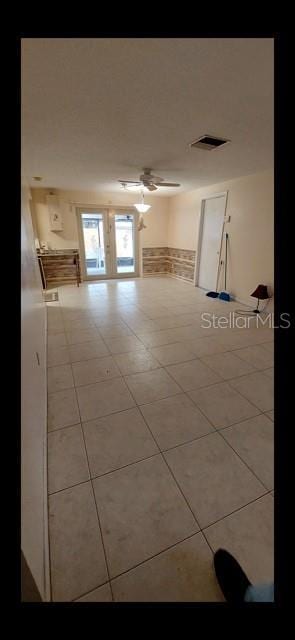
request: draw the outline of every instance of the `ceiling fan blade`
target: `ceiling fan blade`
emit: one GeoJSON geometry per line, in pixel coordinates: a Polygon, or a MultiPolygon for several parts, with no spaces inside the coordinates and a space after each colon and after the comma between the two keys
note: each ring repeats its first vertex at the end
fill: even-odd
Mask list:
{"type": "Polygon", "coordinates": [[[158,182],[154,183],[158,186],[173,187],[177,187],[181,186],[180,184],[176,183],[160,182],[158,182]]]}
{"type": "Polygon", "coordinates": [[[152,191],[157,190],[157,186],[156,186],[153,184],[145,184],[144,186],[150,191],[152,191]]]}
{"type": "Polygon", "coordinates": [[[139,185],[143,183],[141,181],[137,181],[123,180],[117,180],[122,184],[130,184],[139,185]]]}

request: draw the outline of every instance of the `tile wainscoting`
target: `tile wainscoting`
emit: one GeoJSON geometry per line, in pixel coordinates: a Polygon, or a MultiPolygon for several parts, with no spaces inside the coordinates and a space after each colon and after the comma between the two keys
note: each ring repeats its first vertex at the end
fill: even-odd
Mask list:
{"type": "Polygon", "coordinates": [[[143,274],[145,276],[161,274],[166,274],[192,282],[194,278],[196,252],[191,250],[178,249],[167,247],[157,247],[153,248],[142,248],[143,274]]]}

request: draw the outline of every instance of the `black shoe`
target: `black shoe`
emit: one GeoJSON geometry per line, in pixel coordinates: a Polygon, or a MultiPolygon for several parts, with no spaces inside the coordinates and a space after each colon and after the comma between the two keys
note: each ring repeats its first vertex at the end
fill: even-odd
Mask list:
{"type": "Polygon", "coordinates": [[[238,604],[244,602],[245,593],[247,589],[251,584],[243,570],[233,556],[225,550],[219,549],[214,555],[214,564],[216,576],[220,587],[227,602],[234,604],[238,604]]]}

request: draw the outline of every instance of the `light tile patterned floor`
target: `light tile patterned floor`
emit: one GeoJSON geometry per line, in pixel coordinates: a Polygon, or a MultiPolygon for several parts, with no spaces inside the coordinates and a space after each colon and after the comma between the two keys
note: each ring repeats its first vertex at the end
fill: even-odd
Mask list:
{"type": "Polygon", "coordinates": [[[142,279],[114,280],[59,287],[59,302],[48,303],[48,485],[52,597],[54,601],[97,602],[168,601],[224,601],[213,572],[213,552],[219,547],[227,548],[240,560],[252,581],[263,582],[273,579],[273,332],[268,325],[256,327],[252,318],[248,328],[208,328],[208,314],[202,329],[202,312],[228,317],[237,305],[209,298],[200,290],[184,282],[166,276],[142,279]]]}

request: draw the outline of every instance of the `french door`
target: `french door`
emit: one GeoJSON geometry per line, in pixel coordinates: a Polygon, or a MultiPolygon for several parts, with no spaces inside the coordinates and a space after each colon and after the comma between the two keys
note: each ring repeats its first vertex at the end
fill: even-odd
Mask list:
{"type": "Polygon", "coordinates": [[[82,274],[84,280],[112,278],[122,278],[138,275],[138,244],[137,213],[129,210],[99,209],[85,207],[77,209],[81,259],[82,274]]]}

